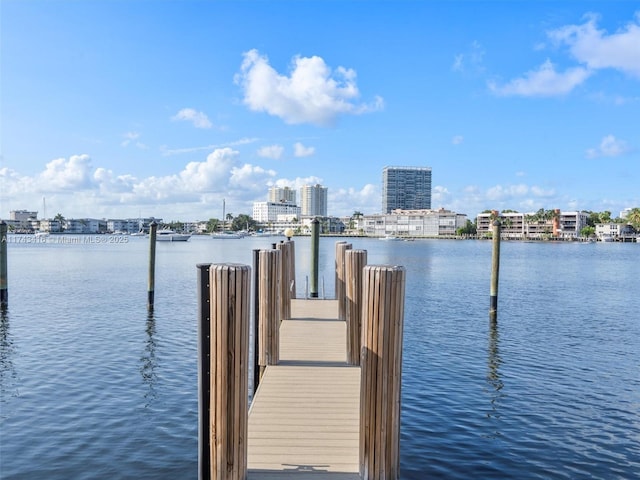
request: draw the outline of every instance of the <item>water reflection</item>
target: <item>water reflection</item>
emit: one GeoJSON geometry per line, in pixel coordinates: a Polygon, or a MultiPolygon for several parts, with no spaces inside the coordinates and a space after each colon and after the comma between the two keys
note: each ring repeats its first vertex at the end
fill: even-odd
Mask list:
{"type": "MultiPolygon", "coordinates": [[[[488,352],[488,361],[487,382],[490,388],[489,393],[491,407],[487,414],[487,418],[498,420],[500,419],[500,400],[503,395],[502,390],[504,385],[500,373],[500,366],[502,362],[499,349],[499,337],[498,324],[496,320],[490,320],[488,352]]],[[[500,435],[500,431],[498,429],[489,436],[494,437],[500,435]]]]}
{"type": "Polygon", "coordinates": [[[17,396],[17,390],[13,391],[17,384],[16,380],[17,376],[13,361],[15,351],[9,328],[9,313],[7,307],[0,308],[0,402],[5,402],[5,396],[17,396]]]}
{"type": "Polygon", "coordinates": [[[156,332],[155,318],[152,310],[147,313],[146,326],[146,336],[145,348],[141,360],[141,365],[140,370],[143,382],[147,387],[144,397],[146,401],[145,408],[149,406],[156,397],[156,392],[155,387],[157,378],[156,369],[157,365],[156,352],[156,341],[154,337],[156,332]]]}

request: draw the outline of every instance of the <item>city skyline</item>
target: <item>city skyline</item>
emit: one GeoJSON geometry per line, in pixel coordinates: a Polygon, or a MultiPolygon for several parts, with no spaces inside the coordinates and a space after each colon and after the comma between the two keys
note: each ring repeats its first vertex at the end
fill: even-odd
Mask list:
{"type": "Polygon", "coordinates": [[[253,202],[262,201],[269,188],[322,184],[328,188],[327,210],[330,215],[347,216],[357,210],[370,215],[381,211],[382,170],[385,165],[429,165],[433,170],[431,207],[451,209],[472,218],[486,209],[530,211],[546,208],[616,212],[640,205],[640,134],[637,128],[640,75],[640,8],[631,2],[339,2],[197,2],[166,1],[154,8],[147,2],[10,1],[2,2],[2,84],[0,114],[0,217],[7,218],[10,210],[40,210],[46,196],[48,218],[60,212],[67,217],[201,219],[220,217],[223,198],[230,214],[251,213],[253,202]]]}

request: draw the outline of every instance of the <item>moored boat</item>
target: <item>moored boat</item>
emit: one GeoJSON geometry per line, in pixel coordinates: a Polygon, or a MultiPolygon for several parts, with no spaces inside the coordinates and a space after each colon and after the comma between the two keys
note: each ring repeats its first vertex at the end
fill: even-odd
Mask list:
{"type": "Polygon", "coordinates": [[[187,241],[191,238],[191,234],[185,233],[178,233],[172,230],[168,229],[161,229],[156,232],[156,241],[163,241],[172,242],[183,241],[187,241]]]}

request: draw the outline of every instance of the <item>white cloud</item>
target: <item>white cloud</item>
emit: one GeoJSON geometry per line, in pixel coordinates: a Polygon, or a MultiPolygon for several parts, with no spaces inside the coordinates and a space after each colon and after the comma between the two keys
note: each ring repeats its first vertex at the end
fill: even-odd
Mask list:
{"type": "Polygon", "coordinates": [[[348,114],[355,115],[380,110],[383,106],[383,98],[377,97],[372,104],[355,103],[360,95],[356,83],[356,72],[352,69],[340,67],[332,71],[321,57],[294,57],[289,76],[279,74],[269,63],[268,58],[254,49],[245,53],[240,72],[234,80],[243,88],[244,102],[252,111],[264,111],[271,115],[279,117],[289,124],[309,123],[321,126],[331,125],[338,116],[348,114]]]}
{"type": "Polygon", "coordinates": [[[276,144],[277,145],[264,146],[258,149],[257,154],[261,157],[275,159],[280,159],[284,151],[284,147],[276,144]]]}
{"type": "Polygon", "coordinates": [[[455,135],[452,139],[452,144],[455,145],[459,145],[463,143],[464,139],[465,138],[461,135],[455,135]]]}
{"type": "Polygon", "coordinates": [[[247,190],[264,193],[267,189],[266,185],[269,179],[275,176],[276,172],[273,170],[266,170],[259,166],[254,166],[247,164],[242,165],[244,166],[231,168],[231,176],[228,183],[235,188],[240,188],[247,190]]]}
{"type": "Polygon", "coordinates": [[[315,152],[315,148],[313,147],[305,147],[302,143],[298,142],[294,144],[294,153],[295,157],[305,157],[313,155],[315,152]]]}
{"type": "Polygon", "coordinates": [[[245,137],[233,142],[229,142],[222,144],[214,144],[203,146],[190,147],[180,148],[169,148],[165,145],[161,146],[160,150],[163,156],[169,156],[173,155],[189,153],[193,153],[199,151],[209,151],[222,148],[237,146],[253,143],[259,139],[255,138],[245,137]]]}
{"type": "Polygon", "coordinates": [[[91,184],[91,159],[87,154],[71,156],[67,161],[65,158],[59,158],[51,161],[46,164],[45,169],[39,176],[39,181],[43,191],[71,190],[88,188],[91,184]]]}
{"type": "Polygon", "coordinates": [[[587,21],[581,25],[570,25],[548,32],[548,36],[558,43],[567,45],[572,56],[581,63],[586,64],[589,69],[598,69],[611,68],[623,71],[640,79],[640,11],[635,16],[635,21],[630,22],[616,32],[608,35],[606,31],[597,29],[598,16],[593,14],[586,15],[587,21]]]}
{"type": "Polygon", "coordinates": [[[191,108],[182,108],[176,115],[172,117],[172,120],[177,121],[188,121],[192,123],[194,127],[204,129],[210,129],[213,125],[205,113],[196,110],[191,108]]]}
{"type": "Polygon", "coordinates": [[[381,209],[381,193],[380,188],[371,184],[366,184],[359,190],[354,188],[342,189],[328,189],[328,199],[330,214],[337,216],[349,216],[355,211],[359,211],[365,214],[365,215],[379,213],[381,209]]]}
{"type": "Polygon", "coordinates": [[[625,141],[617,139],[612,135],[607,135],[602,140],[599,146],[595,148],[587,149],[586,154],[587,158],[612,157],[617,157],[629,152],[630,148],[625,141]]]}
{"type": "Polygon", "coordinates": [[[484,50],[478,41],[473,41],[469,47],[466,53],[458,54],[454,56],[454,61],[452,67],[452,71],[462,73],[468,70],[474,73],[480,73],[484,71],[483,60],[485,52],[484,50]]]}
{"type": "Polygon", "coordinates": [[[122,135],[124,139],[121,143],[121,147],[126,147],[133,143],[137,148],[145,150],[148,146],[141,142],[137,141],[141,136],[139,132],[131,131],[133,132],[128,132],[122,135]]]}
{"type": "Polygon", "coordinates": [[[499,85],[495,82],[489,82],[488,85],[491,91],[497,95],[506,96],[545,97],[561,95],[565,95],[584,82],[591,74],[590,70],[580,67],[571,68],[562,73],[557,72],[550,60],[546,60],[537,70],[529,71],[519,78],[514,79],[503,85],[499,85]]]}

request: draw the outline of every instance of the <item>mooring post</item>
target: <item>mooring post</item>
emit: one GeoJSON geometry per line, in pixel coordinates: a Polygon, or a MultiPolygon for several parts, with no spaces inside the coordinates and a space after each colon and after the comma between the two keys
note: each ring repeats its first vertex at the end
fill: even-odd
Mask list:
{"type": "Polygon", "coordinates": [[[261,377],[267,365],[276,365],[279,360],[279,331],[281,315],[279,297],[281,293],[281,251],[277,250],[261,250],[259,256],[259,270],[260,276],[258,292],[259,300],[259,345],[258,352],[261,377]]]}
{"type": "Polygon", "coordinates": [[[338,320],[346,320],[346,281],[347,281],[345,273],[345,252],[352,249],[352,244],[342,241],[337,241],[335,247],[335,297],[338,302],[338,320]]]}
{"type": "Polygon", "coordinates": [[[210,264],[198,264],[197,296],[198,300],[198,419],[198,480],[210,480],[210,367],[211,363],[210,356],[210,282],[210,264]]]}
{"type": "Polygon", "coordinates": [[[260,274],[259,266],[260,262],[260,249],[253,249],[253,256],[253,321],[254,349],[253,353],[254,357],[253,368],[254,368],[253,377],[253,397],[255,397],[260,380],[259,351],[259,319],[260,305],[259,296],[260,274]]]}
{"type": "Polygon", "coordinates": [[[398,266],[372,266],[364,266],[364,280],[363,291],[364,301],[361,358],[359,472],[362,479],[379,479],[396,480],[400,477],[399,458],[401,379],[405,283],[405,268],[398,266]]]}
{"type": "Polygon", "coordinates": [[[362,296],[363,278],[363,269],[367,262],[367,250],[345,250],[346,306],[346,319],[347,355],[347,362],[351,365],[360,365],[360,361],[362,322],[362,314],[363,300],[362,296]]]}
{"type": "Polygon", "coordinates": [[[492,257],[492,266],[490,292],[490,308],[489,312],[490,320],[494,321],[497,320],[498,300],[499,271],[500,257],[501,226],[501,222],[497,219],[493,220],[492,257]]]}
{"type": "Polygon", "coordinates": [[[280,310],[281,320],[290,319],[291,315],[291,298],[289,289],[290,277],[290,248],[291,242],[282,242],[277,245],[277,249],[281,252],[280,258],[281,260],[281,267],[280,271],[281,275],[279,300],[280,302],[280,310]]]}
{"type": "Polygon", "coordinates": [[[157,223],[153,220],[149,226],[149,259],[148,282],[148,300],[147,307],[149,311],[152,311],[154,307],[155,275],[155,264],[156,242],[156,237],[157,223]]]}
{"type": "Polygon", "coordinates": [[[287,288],[289,289],[289,294],[290,298],[295,299],[296,297],[296,288],[295,261],[295,242],[291,240],[294,232],[292,228],[287,228],[284,233],[287,238],[287,242],[289,249],[289,284],[287,288]]]}
{"type": "Polygon", "coordinates": [[[310,296],[312,298],[318,298],[318,281],[319,249],[319,221],[317,217],[312,220],[311,239],[311,273],[310,296]]]}
{"type": "Polygon", "coordinates": [[[250,266],[235,264],[214,264],[209,267],[210,301],[210,371],[209,445],[210,479],[215,480],[245,480],[247,476],[248,402],[248,366],[250,299],[250,266]]]}
{"type": "Polygon", "coordinates": [[[3,308],[8,305],[8,291],[7,246],[8,239],[7,234],[8,227],[6,222],[3,219],[0,223],[0,306],[3,308]]]}

